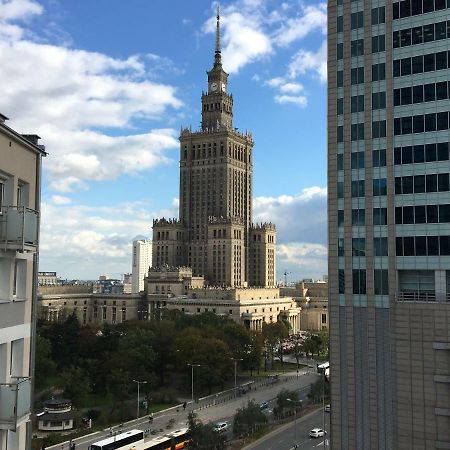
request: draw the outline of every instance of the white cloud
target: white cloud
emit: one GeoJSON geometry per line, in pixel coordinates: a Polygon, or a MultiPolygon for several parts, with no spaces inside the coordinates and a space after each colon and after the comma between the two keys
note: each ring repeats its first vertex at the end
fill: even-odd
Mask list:
{"type": "MultiPolygon", "coordinates": [[[[232,73],[236,73],[245,66],[259,60],[272,56],[280,46],[285,48],[305,38],[313,33],[318,32],[322,35],[326,35],[327,27],[327,6],[325,2],[305,6],[301,3],[292,2],[270,3],[263,0],[235,0],[222,10],[221,14],[223,54],[224,69],[232,73]]],[[[294,104],[304,108],[307,104],[307,94],[298,95],[303,89],[303,85],[296,80],[309,72],[319,77],[321,81],[326,81],[326,46],[315,53],[303,48],[299,49],[286,69],[286,75],[267,80],[264,84],[278,89],[278,93],[274,97],[275,102],[281,104],[294,104]]],[[[204,23],[203,32],[208,33],[214,33],[216,29],[215,14],[204,23]]],[[[261,81],[259,76],[253,76],[252,80],[261,81]]]]}
{"type": "Polygon", "coordinates": [[[302,49],[300,50],[293,56],[288,68],[288,73],[291,78],[295,78],[308,72],[313,72],[318,76],[321,82],[326,83],[327,79],[327,42],[324,40],[321,46],[316,53],[302,49]]]}
{"type": "Polygon", "coordinates": [[[276,103],[283,104],[293,104],[302,107],[306,107],[307,105],[307,98],[306,96],[302,96],[280,95],[275,95],[274,99],[276,103]]]}
{"type": "Polygon", "coordinates": [[[279,104],[286,104],[290,103],[302,107],[307,107],[307,97],[304,95],[294,95],[304,91],[304,88],[302,84],[293,82],[286,81],[283,77],[276,77],[271,79],[266,80],[264,84],[272,87],[277,89],[279,93],[274,96],[275,102],[279,104]]]}
{"type": "Polygon", "coordinates": [[[290,44],[293,42],[304,38],[312,32],[318,29],[324,34],[326,34],[327,20],[327,7],[326,3],[319,3],[321,4],[307,6],[300,10],[300,16],[293,18],[287,18],[276,34],[274,40],[278,45],[285,46],[290,44]]]}
{"type": "Polygon", "coordinates": [[[277,230],[277,270],[279,279],[285,270],[290,272],[289,280],[299,280],[305,278],[321,278],[327,271],[327,189],[322,187],[310,187],[295,195],[282,195],[278,197],[256,197],[253,202],[254,212],[254,222],[272,222],[276,224],[277,230]]]}
{"type": "MultiPolygon", "coordinates": [[[[261,25],[259,14],[249,15],[248,11],[260,6],[261,2],[257,1],[246,1],[241,5],[231,5],[221,11],[221,33],[222,57],[225,70],[230,73],[237,73],[241,68],[250,63],[267,56],[272,53],[272,46],[270,38],[261,25]]],[[[203,31],[207,33],[215,33],[216,29],[216,20],[215,15],[204,24],[203,31]]]]}
{"type": "Polygon", "coordinates": [[[42,6],[36,2],[32,0],[0,0],[0,20],[8,21],[17,20],[23,20],[34,15],[38,15],[42,14],[43,10],[42,6]]]}
{"type": "Polygon", "coordinates": [[[175,130],[152,130],[143,134],[132,134],[135,120],[164,118],[168,112],[180,109],[184,105],[177,96],[176,88],[165,83],[152,80],[159,77],[161,66],[172,71],[173,65],[171,61],[153,54],[133,55],[123,59],[113,58],[103,54],[35,42],[24,37],[26,30],[19,22],[42,12],[42,7],[36,2],[29,0],[12,0],[8,2],[0,0],[0,29],[11,27],[8,37],[0,31],[0,59],[2,63],[0,74],[0,85],[9,87],[2,92],[2,112],[13,118],[10,123],[17,131],[38,133],[42,138],[51,157],[44,162],[51,188],[63,192],[88,188],[90,180],[111,179],[125,173],[132,173],[151,168],[168,162],[165,152],[178,146],[175,130]]]}
{"type": "Polygon", "coordinates": [[[253,209],[254,221],[259,222],[274,222],[277,227],[278,243],[300,242],[325,244],[327,236],[327,189],[320,187],[310,187],[295,195],[284,195],[277,197],[256,197],[253,201],[253,209]]]}
{"type": "Polygon", "coordinates": [[[277,256],[278,272],[281,273],[287,270],[290,274],[289,278],[296,280],[307,278],[322,279],[323,275],[327,274],[327,247],[321,244],[314,244],[297,242],[286,244],[277,245],[277,256]]]}
{"type": "Polygon", "coordinates": [[[174,199],[172,205],[169,209],[151,212],[147,208],[147,203],[141,202],[124,203],[111,206],[89,206],[73,204],[67,205],[60,202],[61,198],[55,202],[55,195],[50,200],[42,202],[40,269],[45,270],[57,270],[63,277],[91,279],[95,278],[102,272],[113,274],[125,273],[131,271],[131,241],[136,235],[151,236],[152,219],[160,217],[174,217],[178,215],[177,199],[174,199]]]}
{"type": "Polygon", "coordinates": [[[286,93],[295,94],[303,91],[304,89],[303,85],[299,84],[301,83],[295,83],[289,82],[280,86],[280,90],[281,92],[286,93]]]}
{"type": "Polygon", "coordinates": [[[66,205],[71,203],[73,201],[68,197],[67,197],[59,195],[52,195],[51,198],[52,203],[56,205],[66,205]]]}

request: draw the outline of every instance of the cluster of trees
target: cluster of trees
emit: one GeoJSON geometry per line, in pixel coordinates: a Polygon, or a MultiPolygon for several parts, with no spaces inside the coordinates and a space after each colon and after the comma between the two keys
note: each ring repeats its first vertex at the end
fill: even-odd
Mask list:
{"type": "Polygon", "coordinates": [[[329,335],[327,331],[323,329],[319,334],[307,333],[306,336],[301,337],[298,335],[292,335],[290,338],[291,346],[291,350],[296,359],[298,365],[300,359],[303,354],[310,355],[315,355],[323,357],[327,359],[329,358],[329,335]]]}
{"type": "Polygon", "coordinates": [[[228,318],[209,313],[191,316],[174,311],[168,313],[160,320],[128,322],[112,326],[106,324],[100,329],[81,326],[74,314],[59,322],[39,322],[36,355],[36,389],[47,387],[50,383],[63,389],[66,395],[77,405],[83,404],[88,394],[103,395],[109,394],[116,402],[114,407],[126,400],[136,389],[133,380],[147,381],[142,387],[142,394],[149,396],[155,388],[167,385],[168,374],[178,374],[187,389],[190,385],[190,363],[202,366],[195,371],[195,393],[210,393],[215,388],[223,389],[226,383],[232,380],[234,373],[234,358],[240,359],[240,369],[259,371],[266,342],[274,348],[274,342],[287,336],[287,329],[281,322],[265,326],[262,334],[248,329],[228,318]]]}

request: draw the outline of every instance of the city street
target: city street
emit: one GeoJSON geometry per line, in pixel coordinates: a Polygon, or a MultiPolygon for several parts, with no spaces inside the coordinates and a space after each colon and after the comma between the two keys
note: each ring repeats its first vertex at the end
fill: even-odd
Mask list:
{"type": "MultiPolygon", "coordinates": [[[[296,424],[292,421],[244,448],[243,450],[289,450],[293,447],[294,443],[298,444],[298,449],[302,450],[319,449],[328,450],[328,447],[324,445],[324,438],[318,438],[314,439],[309,437],[309,431],[314,428],[323,428],[323,408],[302,418],[298,419],[296,424]]],[[[325,430],[329,431],[330,423],[330,414],[325,412],[325,430]]]]}
{"type": "MultiPolygon", "coordinates": [[[[269,408],[273,408],[273,403],[270,402],[282,389],[295,390],[300,390],[317,381],[318,375],[313,372],[308,373],[303,369],[298,377],[290,375],[281,375],[279,382],[250,391],[245,395],[228,401],[200,409],[195,409],[199,419],[205,423],[223,421],[232,422],[235,411],[245,405],[248,401],[253,399],[258,404],[264,401],[269,401],[269,408]]],[[[175,419],[172,430],[186,426],[188,413],[192,409],[190,404],[184,412],[182,407],[177,409],[173,408],[154,415],[153,423],[149,425],[148,416],[142,418],[138,421],[134,421],[121,427],[117,426],[113,427],[113,431],[126,431],[132,429],[153,429],[158,430],[157,435],[161,435],[169,431],[166,427],[170,419],[175,419]],[[163,432],[159,431],[163,428],[163,432]]],[[[109,431],[99,432],[92,435],[81,438],[75,440],[77,450],[87,450],[89,445],[102,439],[109,436],[109,431]]],[[[51,447],[47,447],[47,450],[68,450],[69,447],[67,442],[63,448],[60,444],[51,447]]],[[[305,398],[307,392],[303,391],[299,398],[305,398]]],[[[221,396],[217,396],[217,402],[221,400],[221,396]]]]}

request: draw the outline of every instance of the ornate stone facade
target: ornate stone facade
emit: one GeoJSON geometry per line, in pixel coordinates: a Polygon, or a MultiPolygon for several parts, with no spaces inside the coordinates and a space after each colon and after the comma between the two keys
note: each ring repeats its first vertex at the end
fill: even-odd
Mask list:
{"type": "Polygon", "coordinates": [[[179,219],[168,219],[155,220],[153,224],[153,265],[189,266],[194,277],[204,277],[207,285],[240,287],[255,286],[276,286],[275,240],[276,232],[274,224],[252,225],[252,160],[253,138],[250,132],[240,133],[233,126],[233,96],[227,93],[228,74],[222,69],[219,13],[217,19],[216,45],[213,68],[208,72],[208,90],[202,93],[202,116],[201,129],[193,132],[191,128],[182,128],[180,136],[180,196],[179,219]]]}

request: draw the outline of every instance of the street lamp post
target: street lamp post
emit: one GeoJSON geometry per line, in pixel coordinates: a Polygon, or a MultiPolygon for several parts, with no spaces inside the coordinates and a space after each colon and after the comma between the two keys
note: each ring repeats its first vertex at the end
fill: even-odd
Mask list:
{"type": "Polygon", "coordinates": [[[325,368],[323,371],[323,385],[322,396],[323,402],[322,400],[323,406],[323,429],[325,434],[324,439],[324,450],[327,446],[328,447],[327,443],[325,425],[325,380],[325,368]]]}
{"type": "Polygon", "coordinates": [[[148,381],[143,381],[133,380],[133,382],[137,383],[137,419],[139,419],[140,403],[140,384],[146,384],[147,382],[148,381]]]}
{"type": "MultiPolygon", "coordinates": [[[[294,419],[294,447],[292,448],[297,448],[297,429],[296,425],[297,417],[297,409],[295,405],[294,414],[295,414],[294,419]]],[[[297,403],[301,403],[301,399],[300,401],[292,400],[288,398],[286,400],[290,402],[295,404],[297,403]]]]}
{"type": "Polygon", "coordinates": [[[199,367],[202,365],[198,364],[188,364],[190,363],[186,364],[191,367],[191,398],[192,404],[194,401],[194,367],[199,367]]]}
{"type": "Polygon", "coordinates": [[[244,360],[241,358],[232,358],[230,359],[234,361],[234,398],[238,397],[237,396],[237,362],[244,360]]]}

